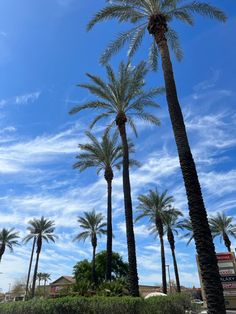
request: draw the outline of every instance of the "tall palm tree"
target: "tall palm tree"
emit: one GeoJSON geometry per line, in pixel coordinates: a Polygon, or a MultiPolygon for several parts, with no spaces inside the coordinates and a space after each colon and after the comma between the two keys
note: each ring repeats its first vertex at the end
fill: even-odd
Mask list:
{"type": "Polygon", "coordinates": [[[112,0],[92,18],[87,27],[89,31],[96,23],[110,19],[116,19],[120,22],[128,22],[136,25],[131,29],[121,33],[114,41],[110,43],[101,58],[101,62],[104,63],[126,43],[130,42],[128,54],[131,58],[140,46],[145,35],[147,33],[151,36],[152,42],[149,51],[149,60],[152,68],[157,69],[157,58],[159,54],[161,58],[166,90],[166,95],[171,121],[176,143],[189,206],[189,212],[193,228],[194,237],[206,296],[209,313],[225,313],[225,309],[222,284],[221,284],[213,240],[211,234],[196,168],[195,162],[192,155],[187,135],[182,111],[179,103],[176,86],[170,54],[169,47],[173,50],[179,60],[183,55],[179,44],[178,35],[175,30],[171,27],[171,22],[178,20],[193,26],[194,19],[193,15],[195,14],[225,22],[226,18],[225,14],[219,9],[207,3],[197,1],[167,0],[112,0]]]}
{"type": "Polygon", "coordinates": [[[81,240],[85,241],[86,239],[90,239],[93,250],[92,263],[92,283],[96,284],[97,280],[96,279],[96,266],[95,261],[97,242],[97,238],[107,233],[107,229],[103,229],[107,226],[105,222],[103,222],[104,216],[100,213],[96,214],[95,210],[94,210],[90,212],[84,212],[84,217],[80,216],[78,217],[78,221],[79,225],[84,231],[80,232],[74,239],[74,241],[81,241],[81,240]]]}
{"type": "Polygon", "coordinates": [[[163,212],[163,216],[164,228],[167,235],[168,241],[169,242],[172,254],[174,269],[176,281],[177,292],[181,293],[181,288],[180,284],[178,268],[175,252],[175,239],[174,234],[178,235],[178,229],[182,228],[181,224],[178,220],[180,216],[183,216],[181,212],[178,210],[172,207],[169,208],[169,209],[163,212]]]}
{"type": "Polygon", "coordinates": [[[44,239],[47,243],[50,241],[55,242],[56,236],[54,233],[55,229],[54,225],[55,225],[54,221],[52,220],[47,219],[42,216],[39,220],[35,218],[33,219],[28,222],[29,226],[27,228],[30,232],[24,239],[26,243],[32,239],[36,238],[36,259],[33,278],[32,291],[32,297],[36,296],[35,295],[35,290],[37,275],[38,269],[39,257],[41,252],[43,241],[44,239]]]}
{"type": "Polygon", "coordinates": [[[150,190],[147,195],[139,195],[138,198],[139,203],[138,208],[141,212],[136,219],[136,221],[147,216],[151,225],[150,229],[151,233],[158,234],[160,240],[161,248],[161,252],[162,274],[162,281],[163,293],[167,293],[166,269],[165,256],[164,241],[163,236],[164,238],[163,215],[163,211],[167,210],[173,201],[173,197],[167,195],[167,190],[160,194],[156,189],[154,190],[150,190]]]}
{"type": "Polygon", "coordinates": [[[136,134],[137,134],[134,118],[137,118],[158,125],[160,121],[153,115],[145,111],[147,106],[154,107],[158,107],[157,103],[152,99],[157,95],[163,91],[163,88],[155,88],[145,91],[144,88],[145,83],[144,79],[148,71],[145,63],[143,61],[134,68],[129,64],[120,63],[118,74],[115,74],[113,70],[110,66],[106,65],[107,79],[105,82],[101,77],[87,74],[91,82],[88,84],[81,84],[80,86],[88,90],[91,94],[97,97],[93,100],[73,108],[70,113],[76,113],[84,109],[94,109],[100,111],[99,115],[95,117],[91,125],[92,128],[96,122],[103,118],[113,118],[107,129],[108,132],[112,126],[117,126],[122,141],[123,155],[123,185],[125,212],[128,253],[129,271],[129,281],[130,291],[133,296],[138,296],[139,292],[137,268],[136,256],[135,239],[133,227],[133,216],[130,181],[129,168],[129,148],[126,130],[126,124],[128,123],[136,134]]]}
{"type": "MultiPolygon", "coordinates": [[[[120,170],[122,163],[122,146],[118,144],[118,135],[116,131],[110,139],[109,134],[105,133],[100,143],[92,133],[86,132],[87,137],[90,139],[90,143],[84,144],[80,144],[79,147],[82,152],[76,157],[79,161],[75,163],[74,168],[84,171],[86,169],[92,167],[97,167],[97,173],[104,171],[104,177],[107,183],[107,243],[106,280],[111,281],[112,251],[112,181],[114,176],[113,169],[115,168],[120,170]]],[[[140,165],[136,160],[130,160],[130,164],[134,165],[140,165]]],[[[133,146],[130,142],[129,149],[129,153],[134,152],[133,146]]]]}
{"type": "Polygon", "coordinates": [[[218,236],[223,240],[228,251],[229,253],[231,250],[231,242],[229,238],[229,236],[234,237],[232,238],[236,239],[236,224],[233,223],[233,217],[227,217],[223,211],[222,213],[218,213],[213,217],[210,218],[209,221],[213,238],[217,237],[218,236]]]}
{"type": "MultiPolygon", "coordinates": [[[[33,243],[32,247],[30,260],[29,265],[27,277],[26,288],[25,295],[26,299],[28,296],[29,288],[29,284],[31,271],[33,259],[34,253],[36,242],[36,236],[34,236],[33,239],[33,243]]],[[[23,242],[25,242],[25,238],[24,237],[23,242]]]]}
{"type": "Polygon", "coordinates": [[[13,251],[13,247],[17,245],[21,245],[18,242],[19,235],[18,232],[13,231],[15,230],[14,228],[8,229],[3,228],[0,232],[0,262],[1,262],[3,254],[4,254],[7,247],[9,248],[12,253],[13,251]]]}

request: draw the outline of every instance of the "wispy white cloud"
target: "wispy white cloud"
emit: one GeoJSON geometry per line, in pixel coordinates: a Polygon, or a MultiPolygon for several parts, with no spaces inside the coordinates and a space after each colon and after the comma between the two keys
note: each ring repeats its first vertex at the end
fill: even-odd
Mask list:
{"type": "Polygon", "coordinates": [[[41,91],[37,91],[33,92],[27,93],[20,95],[19,95],[12,97],[0,100],[0,108],[6,107],[6,105],[10,105],[14,104],[19,105],[26,105],[32,103],[33,103],[38,100],[41,94],[41,91]]]}

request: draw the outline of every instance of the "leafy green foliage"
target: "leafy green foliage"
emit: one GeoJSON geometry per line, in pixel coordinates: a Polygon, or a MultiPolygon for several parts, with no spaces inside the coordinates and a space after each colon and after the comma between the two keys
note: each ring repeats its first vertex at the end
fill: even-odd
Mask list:
{"type": "MultiPolygon", "coordinates": [[[[177,20],[192,26],[194,23],[194,15],[198,14],[205,17],[218,20],[222,22],[226,22],[226,16],[221,10],[216,7],[204,2],[194,1],[187,3],[181,3],[185,1],[173,0],[119,0],[114,0],[112,1],[108,1],[104,8],[97,12],[87,25],[87,30],[91,30],[95,24],[112,19],[116,19],[119,23],[127,22],[135,25],[135,27],[121,33],[109,44],[102,55],[100,60],[102,64],[106,64],[112,56],[118,52],[125,44],[128,44],[128,57],[131,58],[140,47],[145,36],[147,34],[149,22],[151,18],[159,15],[164,18],[167,25],[166,38],[178,60],[182,60],[183,54],[177,33],[171,28],[171,23],[176,20],[177,20]]],[[[149,55],[149,62],[153,70],[157,70],[157,60],[158,54],[156,44],[152,39],[149,55]]]]}
{"type": "Polygon", "coordinates": [[[233,223],[234,218],[232,217],[226,216],[224,212],[220,213],[218,213],[214,216],[210,217],[209,221],[213,237],[220,236],[222,240],[224,233],[236,239],[236,224],[233,223]]]}
{"type": "MultiPolygon", "coordinates": [[[[124,262],[122,258],[119,253],[112,252],[112,279],[114,280],[119,278],[123,278],[127,277],[128,273],[128,263],[124,262]]],[[[77,284],[80,284],[81,281],[86,281],[90,282],[91,280],[92,265],[91,264],[86,258],[85,260],[78,262],[74,267],[73,273],[76,279],[77,284]]],[[[105,279],[106,259],[106,251],[103,251],[97,254],[96,255],[95,261],[96,267],[96,271],[97,279],[98,283],[102,283],[105,279]]]]}
{"type": "Polygon", "coordinates": [[[129,295],[129,293],[127,281],[125,278],[119,278],[110,282],[104,282],[100,284],[97,290],[97,294],[103,296],[107,296],[111,297],[118,296],[122,296],[129,295]]]}
{"type": "Polygon", "coordinates": [[[56,299],[42,300],[41,299],[23,302],[14,302],[0,305],[0,313],[3,314],[69,314],[67,313],[79,314],[135,314],[184,314],[186,310],[191,308],[191,300],[189,296],[184,294],[179,295],[173,295],[165,297],[155,297],[145,300],[141,298],[123,297],[94,297],[90,298],[80,297],[67,297],[56,299]]]}
{"type": "Polygon", "coordinates": [[[14,230],[14,228],[10,229],[7,229],[3,228],[0,232],[0,263],[1,261],[2,255],[4,254],[6,246],[7,247],[9,248],[12,253],[13,251],[13,247],[17,245],[21,245],[18,242],[19,235],[17,231],[16,233],[14,230]]]}
{"type": "Polygon", "coordinates": [[[91,239],[91,243],[95,237],[96,240],[98,235],[99,236],[106,234],[106,229],[103,229],[107,226],[105,222],[103,222],[104,216],[100,213],[96,214],[95,210],[90,211],[92,212],[84,212],[84,216],[82,217],[83,216],[78,217],[78,221],[79,225],[84,231],[80,232],[74,239],[79,241],[81,240],[85,241],[87,238],[91,239]]]}
{"type": "Polygon", "coordinates": [[[154,97],[164,92],[164,88],[154,88],[147,90],[144,89],[145,85],[145,79],[148,69],[145,62],[141,62],[133,68],[130,63],[125,64],[122,61],[116,74],[108,64],[106,68],[107,79],[105,80],[95,75],[87,74],[90,80],[90,84],[81,84],[80,87],[87,89],[89,93],[95,96],[95,100],[90,101],[72,108],[70,112],[72,115],[86,109],[92,109],[97,111],[98,113],[91,124],[92,127],[100,120],[104,118],[111,118],[106,130],[108,132],[116,123],[116,117],[120,114],[125,115],[128,124],[134,132],[136,134],[137,134],[135,122],[139,119],[152,124],[159,125],[160,123],[159,119],[154,115],[146,111],[150,107],[158,108],[160,106],[154,101],[154,97]]]}

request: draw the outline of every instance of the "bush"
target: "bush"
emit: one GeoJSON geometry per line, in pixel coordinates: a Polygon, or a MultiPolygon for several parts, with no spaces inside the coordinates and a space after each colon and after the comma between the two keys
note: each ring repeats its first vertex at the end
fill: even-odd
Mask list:
{"type": "Polygon", "coordinates": [[[191,305],[190,300],[188,301],[189,297],[185,295],[172,295],[174,296],[160,297],[155,297],[144,300],[143,298],[121,297],[94,297],[90,298],[82,297],[67,297],[56,299],[41,300],[37,299],[23,302],[14,302],[0,305],[0,313],[3,314],[112,314],[184,314],[186,309],[188,309],[191,305]]]}
{"type": "Polygon", "coordinates": [[[99,285],[99,286],[97,289],[97,295],[104,296],[108,296],[112,297],[117,296],[122,297],[120,296],[125,296],[129,295],[128,287],[127,282],[125,278],[119,278],[110,282],[105,282],[99,285]]]}

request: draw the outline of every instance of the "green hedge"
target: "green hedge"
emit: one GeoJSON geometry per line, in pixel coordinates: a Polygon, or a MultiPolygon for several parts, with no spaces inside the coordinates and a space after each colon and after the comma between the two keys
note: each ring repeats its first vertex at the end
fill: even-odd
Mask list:
{"type": "Polygon", "coordinates": [[[185,295],[172,295],[174,296],[160,297],[155,297],[144,300],[143,298],[121,297],[93,297],[89,298],[83,297],[67,297],[56,299],[40,300],[40,299],[23,302],[13,302],[0,305],[0,313],[3,314],[185,314],[185,309],[189,309],[191,305],[189,296],[185,295]]]}

